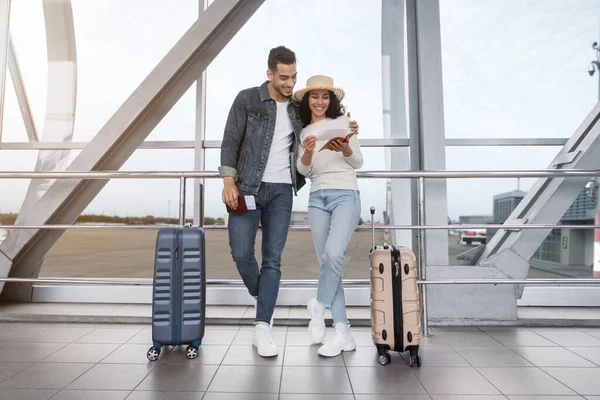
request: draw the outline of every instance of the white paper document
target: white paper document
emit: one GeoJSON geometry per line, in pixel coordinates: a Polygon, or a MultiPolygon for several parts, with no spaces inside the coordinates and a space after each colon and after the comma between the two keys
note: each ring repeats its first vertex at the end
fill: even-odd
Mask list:
{"type": "Polygon", "coordinates": [[[315,134],[317,141],[327,141],[334,138],[339,137],[344,137],[351,132],[346,118],[340,118],[335,120],[327,121],[326,128],[316,131],[315,134]]]}
{"type": "Polygon", "coordinates": [[[246,196],[244,196],[247,210],[256,210],[256,205],[254,196],[250,195],[246,196]]]}
{"type": "Polygon", "coordinates": [[[331,139],[338,137],[344,138],[346,136],[347,132],[346,130],[340,129],[329,129],[327,130],[321,131],[318,133],[317,140],[320,141],[328,141],[331,139]]]}

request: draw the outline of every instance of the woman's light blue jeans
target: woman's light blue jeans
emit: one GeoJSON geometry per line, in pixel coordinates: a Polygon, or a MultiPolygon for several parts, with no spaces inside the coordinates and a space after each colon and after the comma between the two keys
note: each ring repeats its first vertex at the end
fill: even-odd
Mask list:
{"type": "Polygon", "coordinates": [[[310,193],[308,206],[311,231],[320,266],[317,295],[317,300],[332,310],[331,311],[334,324],[340,322],[348,324],[341,272],[346,248],[359,221],[361,205],[359,190],[325,189],[310,193]]]}

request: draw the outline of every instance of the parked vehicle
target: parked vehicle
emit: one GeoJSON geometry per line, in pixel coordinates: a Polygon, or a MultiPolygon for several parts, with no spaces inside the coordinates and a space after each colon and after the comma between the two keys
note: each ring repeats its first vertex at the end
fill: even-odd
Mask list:
{"type": "Polygon", "coordinates": [[[487,229],[471,229],[469,230],[461,231],[459,238],[458,243],[462,245],[485,244],[487,236],[487,229]]]}

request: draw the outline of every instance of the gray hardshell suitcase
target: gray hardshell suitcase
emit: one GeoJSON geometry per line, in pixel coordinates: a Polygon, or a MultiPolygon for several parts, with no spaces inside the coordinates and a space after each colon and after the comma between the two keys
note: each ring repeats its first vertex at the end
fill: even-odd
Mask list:
{"type": "Polygon", "coordinates": [[[149,350],[147,354],[148,359],[152,361],[158,359],[162,346],[167,345],[175,346],[188,344],[186,351],[187,358],[192,359],[196,357],[205,331],[206,286],[205,269],[205,233],[201,227],[189,227],[161,228],[157,234],[153,286],[152,317],[152,336],[153,346],[149,350]]]}

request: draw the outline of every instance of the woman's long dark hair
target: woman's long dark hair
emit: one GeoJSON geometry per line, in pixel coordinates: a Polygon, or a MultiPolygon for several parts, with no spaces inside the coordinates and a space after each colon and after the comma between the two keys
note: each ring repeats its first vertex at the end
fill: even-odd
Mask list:
{"type": "MultiPolygon", "coordinates": [[[[330,101],[329,106],[325,114],[326,118],[334,119],[340,116],[344,115],[344,107],[341,103],[336,95],[331,91],[329,91],[330,101]]],[[[312,115],[308,102],[311,91],[308,91],[303,97],[300,103],[299,108],[302,123],[304,128],[305,127],[310,124],[312,115]]]]}

